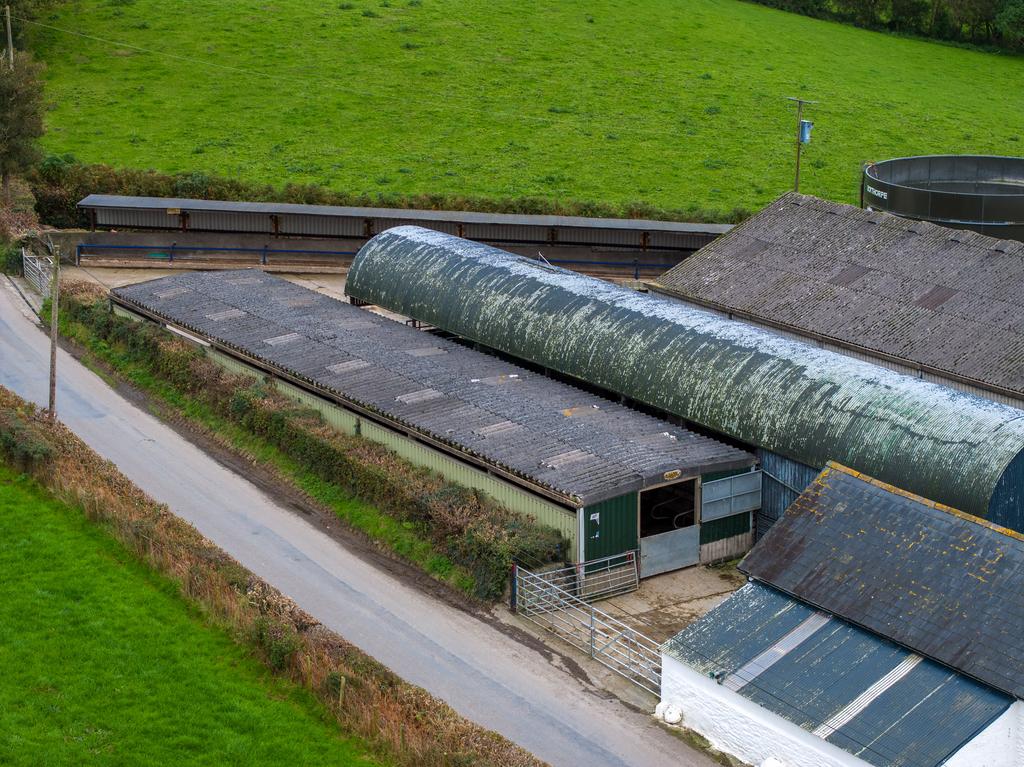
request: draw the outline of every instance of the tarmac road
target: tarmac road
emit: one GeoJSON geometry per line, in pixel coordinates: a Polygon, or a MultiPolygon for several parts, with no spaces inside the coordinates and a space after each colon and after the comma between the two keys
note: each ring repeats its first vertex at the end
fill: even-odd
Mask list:
{"type": "MultiPolygon", "coordinates": [[[[522,644],[486,622],[435,599],[378,568],[281,505],[151,415],[133,405],[68,354],[59,351],[58,417],[101,455],[117,464],[125,475],[315,617],[408,680],[445,700],[463,715],[502,734],[557,767],[713,767],[713,761],[660,729],[650,718],[616,701],[603,698],[537,651],[522,644]]],[[[0,287],[0,384],[45,407],[48,388],[48,337],[23,314],[24,304],[5,278],[0,287]]]]}

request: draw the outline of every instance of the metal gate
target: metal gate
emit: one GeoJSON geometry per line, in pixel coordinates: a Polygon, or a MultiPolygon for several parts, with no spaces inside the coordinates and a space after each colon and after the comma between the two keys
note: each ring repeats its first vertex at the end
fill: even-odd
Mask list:
{"type": "MultiPolygon", "coordinates": [[[[639,583],[639,573],[637,551],[630,551],[562,568],[543,571],[531,574],[587,602],[592,602],[637,590],[639,583]]],[[[513,599],[515,596],[515,585],[513,581],[513,599]]]]}
{"type": "Polygon", "coordinates": [[[22,248],[23,273],[26,279],[36,292],[42,296],[49,295],[53,269],[53,258],[33,256],[27,249],[22,248]]]}
{"type": "Polygon", "coordinates": [[[661,676],[661,655],[658,643],[619,620],[598,609],[580,597],[559,585],[558,579],[552,580],[547,573],[532,573],[520,567],[515,567],[513,579],[513,610],[564,641],[585,652],[611,670],[656,696],[660,694],[661,676]]]}

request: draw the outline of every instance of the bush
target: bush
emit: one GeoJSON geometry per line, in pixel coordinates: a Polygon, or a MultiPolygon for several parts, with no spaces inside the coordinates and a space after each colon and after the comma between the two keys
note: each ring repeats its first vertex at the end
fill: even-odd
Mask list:
{"type": "Polygon", "coordinates": [[[19,276],[22,272],[22,261],[20,248],[13,244],[5,244],[0,241],[0,272],[11,275],[19,276]]]}
{"type": "Polygon", "coordinates": [[[54,449],[41,428],[33,420],[35,413],[20,413],[8,410],[0,411],[0,452],[12,463],[18,466],[21,471],[34,471],[53,457],[54,449]]]}
{"type": "Polygon", "coordinates": [[[301,643],[297,632],[294,626],[279,621],[275,621],[266,616],[260,616],[253,622],[251,640],[266,653],[267,663],[274,671],[282,671],[286,669],[295,653],[300,649],[301,643]]]}

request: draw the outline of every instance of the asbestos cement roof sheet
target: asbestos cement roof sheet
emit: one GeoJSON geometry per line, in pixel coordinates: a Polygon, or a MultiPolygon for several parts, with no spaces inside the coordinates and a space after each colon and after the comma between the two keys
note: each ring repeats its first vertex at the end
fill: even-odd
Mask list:
{"type": "Polygon", "coordinates": [[[1024,243],[998,239],[790,193],[661,276],[651,286],[659,292],[804,335],[831,340],[855,350],[891,358],[905,365],[1024,399],[1024,243]]]}
{"type": "Polygon", "coordinates": [[[115,299],[284,372],[342,400],[521,479],[559,495],[567,505],[584,505],[633,492],[649,485],[663,483],[667,472],[680,472],[682,477],[753,465],[753,455],[460,345],[254,269],[176,275],[114,290],[115,299]]]}
{"type": "Polygon", "coordinates": [[[322,216],[382,219],[415,220],[427,222],[442,222],[566,228],[633,230],[654,232],[689,233],[719,235],[730,230],[732,225],[681,222],[638,219],[620,219],[541,215],[489,213],[484,212],[373,208],[264,202],[249,202],[91,194],[80,201],[77,206],[84,209],[171,210],[248,214],[322,216]]]}
{"type": "Polygon", "coordinates": [[[740,564],[741,571],[810,605],[840,617],[1016,697],[1024,696],[1024,536],[892,487],[838,465],[830,464],[774,525],[740,564]]]}
{"type": "Polygon", "coordinates": [[[753,581],[663,645],[663,652],[704,675],[714,675],[722,685],[796,725],[878,767],[937,767],[1011,706],[1013,699],[969,678],[825,612],[821,612],[768,586],[753,581]]]}

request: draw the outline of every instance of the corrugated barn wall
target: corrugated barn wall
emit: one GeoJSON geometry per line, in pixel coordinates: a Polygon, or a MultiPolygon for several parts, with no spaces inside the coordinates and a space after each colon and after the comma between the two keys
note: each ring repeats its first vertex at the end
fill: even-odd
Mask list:
{"type": "Polygon", "coordinates": [[[755,519],[755,541],[759,539],[796,499],[818,476],[820,469],[809,466],[764,449],[755,451],[762,466],[762,506],[755,519]]]}

